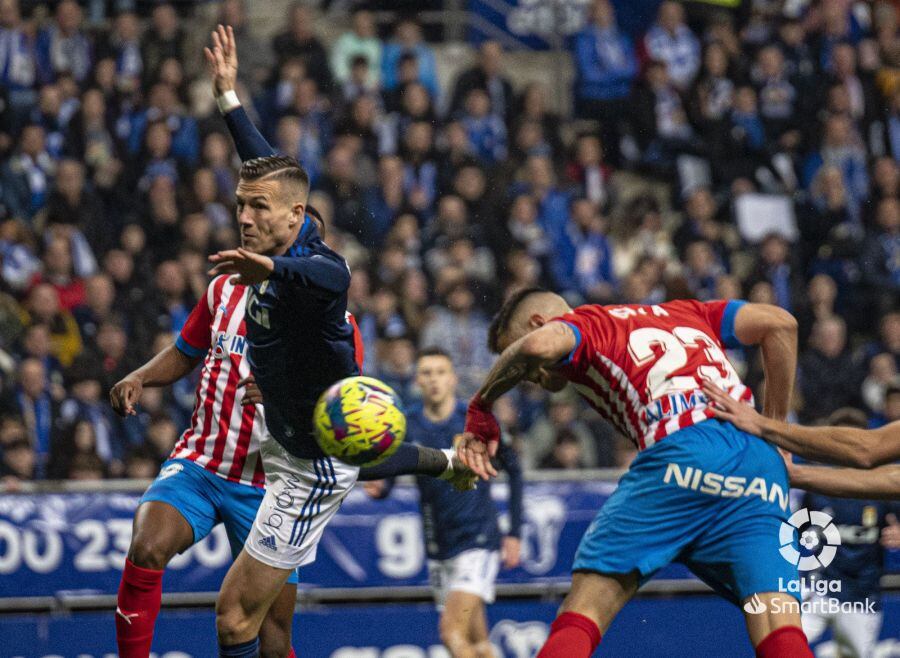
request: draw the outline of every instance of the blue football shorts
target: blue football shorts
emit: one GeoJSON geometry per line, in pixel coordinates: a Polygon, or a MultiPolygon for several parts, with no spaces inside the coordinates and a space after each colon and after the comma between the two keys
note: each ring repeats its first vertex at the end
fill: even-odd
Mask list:
{"type": "Polygon", "coordinates": [[[740,431],[731,424],[712,419],[676,432],[638,455],[584,535],[577,552],[572,570],[614,574],[638,572],[642,584],[660,568],[673,561],[683,563],[724,598],[736,604],[755,593],[780,591],[778,586],[798,578],[797,566],[780,555],[779,530],[790,514],[788,481],[784,462],[774,447],[758,437],[740,431]]]}
{"type": "MultiPolygon", "coordinates": [[[[157,477],[141,498],[140,503],[155,501],[166,503],[178,510],[192,528],[196,544],[209,534],[218,523],[224,523],[231,548],[233,557],[237,557],[243,547],[265,493],[265,489],[226,480],[187,459],[169,459],[163,465],[157,477]]],[[[296,584],[298,580],[296,569],[288,579],[287,583],[296,584]]]]}

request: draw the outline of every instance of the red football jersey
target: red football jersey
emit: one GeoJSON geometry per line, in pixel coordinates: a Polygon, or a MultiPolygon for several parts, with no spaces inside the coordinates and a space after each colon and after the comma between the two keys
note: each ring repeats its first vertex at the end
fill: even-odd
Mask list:
{"type": "Polygon", "coordinates": [[[740,346],[734,334],[734,317],[743,302],[680,300],[656,305],[582,306],[556,319],[568,323],[576,333],[577,345],[561,369],[585,400],[624,435],[630,437],[642,451],[672,433],[712,417],[705,396],[699,388],[702,380],[710,380],[726,390],[733,398],[753,404],[752,392],[742,382],[724,353],[724,348],[740,346]]]}
{"type": "MultiPolygon", "coordinates": [[[[241,405],[237,383],[252,373],[246,356],[247,348],[245,313],[247,295],[245,286],[231,283],[228,275],[221,275],[211,280],[206,294],[194,307],[176,341],[176,347],[189,356],[203,358],[203,369],[196,391],[195,403],[190,426],[181,436],[170,455],[172,459],[185,458],[228,480],[262,488],[266,480],[259,452],[260,442],[266,430],[262,405],[241,405]]],[[[364,354],[361,335],[353,317],[348,311],[346,318],[353,328],[357,362],[361,372],[364,354]]]]}

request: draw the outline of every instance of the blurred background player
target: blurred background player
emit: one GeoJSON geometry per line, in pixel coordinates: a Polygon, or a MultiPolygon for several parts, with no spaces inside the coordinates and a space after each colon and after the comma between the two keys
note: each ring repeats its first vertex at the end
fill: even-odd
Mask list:
{"type": "MultiPolygon", "coordinates": [[[[145,387],[165,387],[188,375],[202,360],[204,368],[196,389],[196,400],[190,426],[182,435],[158,476],[143,496],[135,514],[132,537],[118,593],[115,630],[121,658],[146,658],[150,652],[155,621],[160,609],[163,571],[171,559],[208,535],[219,522],[224,523],[234,558],[240,552],[262,499],[265,478],[258,448],[265,428],[262,409],[240,403],[238,385],[251,371],[246,359],[245,286],[232,284],[227,276],[218,276],[210,282],[205,296],[195,305],[176,342],[118,382],[109,393],[113,409],[122,416],[134,415],[145,387]]],[[[281,658],[291,654],[291,626],[296,598],[297,573],[291,574],[269,611],[260,633],[261,655],[281,658]]]]}
{"type": "MultiPolygon", "coordinates": [[[[494,602],[495,582],[501,562],[505,569],[515,568],[520,562],[520,533],[522,514],[523,479],[517,453],[505,442],[501,442],[497,455],[498,463],[509,476],[509,530],[501,536],[489,483],[481,483],[476,490],[460,492],[447,482],[425,477],[417,477],[431,584],[440,615],[439,628],[441,640],[454,658],[486,658],[494,655],[489,639],[485,605],[494,602]]],[[[457,398],[458,381],[450,355],[438,348],[427,348],[419,353],[416,366],[416,384],[422,394],[422,402],[411,407],[407,414],[407,438],[420,444],[439,449],[453,449],[455,437],[465,425],[466,404],[457,398]]],[[[365,484],[366,491],[375,498],[388,496],[393,481],[378,481],[365,484]]]]}
{"type": "Polygon", "coordinates": [[[744,612],[749,636],[759,658],[813,657],[800,626],[799,608],[779,584],[797,579],[797,567],[780,557],[777,536],[788,515],[788,481],[783,462],[775,447],[726,423],[715,421],[699,384],[709,378],[742,402],[752,403],[753,394],[742,382],[722,350],[760,344],[766,375],[765,411],[772,416],[785,417],[793,388],[797,354],[797,322],[790,314],[774,306],[733,301],[702,302],[682,300],[655,305],[581,306],[573,310],[560,295],[532,287],[511,296],[497,314],[489,332],[490,348],[501,354],[481,388],[469,403],[465,435],[457,446],[460,458],[484,479],[497,474],[489,459],[496,452],[500,431],[491,409],[495,400],[524,380],[537,383],[549,390],[560,390],[569,381],[589,404],[638,445],[640,452],[584,536],[574,559],[572,586],[538,658],[586,658],[594,652],[610,623],[643,583],[661,567],[675,560],[683,563],[727,600],[741,606],[752,597],[765,609],[744,612]],[[752,484],[738,497],[722,489],[726,477],[752,484]]]}
{"type": "MultiPolygon", "coordinates": [[[[895,525],[900,505],[883,501],[843,499],[807,492],[802,506],[811,510],[820,510],[829,515],[840,532],[841,545],[830,564],[808,576],[817,580],[840,581],[840,591],[812,595],[810,612],[802,615],[803,628],[811,644],[817,642],[830,626],[839,654],[860,658],[870,658],[878,641],[882,620],[880,579],[884,573],[884,545],[895,547],[893,540],[898,528],[893,528],[889,534],[882,531],[895,525]],[[838,612],[828,612],[828,598],[844,603],[859,604],[863,609],[842,610],[838,612]],[[871,602],[875,612],[866,612],[865,604],[871,602]]],[[[849,407],[834,412],[827,421],[829,425],[864,429],[867,425],[867,417],[863,412],[849,407]]]]}

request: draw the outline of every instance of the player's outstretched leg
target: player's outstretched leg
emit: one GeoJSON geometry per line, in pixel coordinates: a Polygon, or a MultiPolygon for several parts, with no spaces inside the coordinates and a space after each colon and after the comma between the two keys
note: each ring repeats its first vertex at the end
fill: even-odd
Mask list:
{"type": "Polygon", "coordinates": [[[806,637],[801,627],[801,617],[797,599],[788,594],[779,592],[768,592],[757,594],[742,601],[742,607],[749,605],[758,610],[762,608],[763,612],[750,613],[745,607],[745,620],[751,642],[754,646],[757,658],[814,658],[806,637]]]}
{"type": "Polygon", "coordinates": [[[118,593],[116,616],[116,634],[120,658],[147,658],[150,652],[155,621],[160,609],[163,571],[173,556],[192,545],[194,538],[193,530],[180,512],[167,503],[155,502],[144,502],[135,513],[132,538],[118,593]]]}
{"type": "Polygon", "coordinates": [[[216,607],[216,623],[220,656],[231,658],[256,658],[259,654],[259,642],[258,637],[262,623],[272,605],[278,597],[293,570],[276,568],[262,563],[243,550],[225,576],[216,607]]]}
{"type": "Polygon", "coordinates": [[[594,572],[579,572],[573,574],[572,587],[562,605],[558,616],[551,626],[550,635],[536,658],[590,658],[615,616],[637,591],[639,583],[637,574],[601,574],[594,572]]]}

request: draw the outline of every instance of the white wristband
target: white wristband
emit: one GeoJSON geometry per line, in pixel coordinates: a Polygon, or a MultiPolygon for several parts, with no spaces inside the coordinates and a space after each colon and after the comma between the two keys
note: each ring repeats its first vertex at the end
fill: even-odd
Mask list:
{"type": "Polygon", "coordinates": [[[447,457],[448,463],[446,468],[442,474],[438,476],[438,479],[449,480],[455,473],[453,463],[453,459],[456,453],[456,449],[440,449],[445,455],[447,457]]]}
{"type": "Polygon", "coordinates": [[[221,95],[216,97],[216,103],[221,114],[225,114],[241,106],[240,100],[234,90],[228,90],[221,95]]]}

